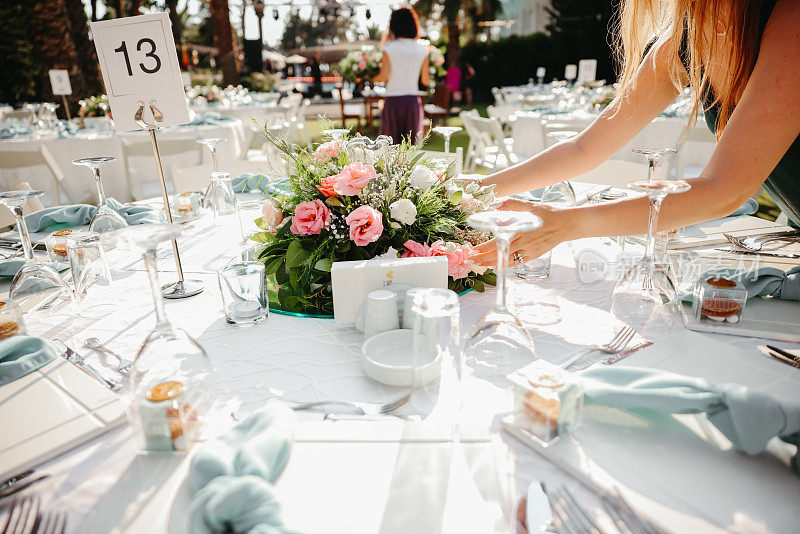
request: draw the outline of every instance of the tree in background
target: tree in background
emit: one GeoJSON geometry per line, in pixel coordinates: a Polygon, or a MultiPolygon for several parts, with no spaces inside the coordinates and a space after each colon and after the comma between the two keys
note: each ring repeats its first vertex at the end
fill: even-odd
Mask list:
{"type": "Polygon", "coordinates": [[[82,0],[64,0],[66,10],[70,28],[70,36],[74,46],[77,59],[78,68],[82,73],[88,95],[77,95],[77,99],[103,92],[103,88],[94,44],[89,39],[88,20],[82,0]]]}
{"type": "MultiPolygon", "coordinates": [[[[611,24],[615,15],[614,0],[552,0],[548,10],[551,20],[547,28],[553,43],[553,51],[561,61],[562,65],[575,64],[581,59],[598,59],[597,78],[609,81],[616,81],[612,50],[609,45],[611,24]]],[[[552,74],[563,78],[563,71],[552,74]]]]}
{"type": "Polygon", "coordinates": [[[237,85],[239,81],[237,62],[235,55],[232,27],[230,21],[230,14],[228,0],[209,0],[209,10],[213,21],[214,33],[214,42],[219,54],[223,75],[223,85],[237,85]]]}
{"type": "Polygon", "coordinates": [[[6,73],[0,79],[0,101],[12,104],[18,104],[25,101],[35,100],[36,92],[36,68],[33,56],[33,48],[28,38],[23,6],[18,0],[0,0],[0,56],[0,72],[6,73]]]}
{"type": "Polygon", "coordinates": [[[340,10],[337,16],[313,17],[309,19],[301,17],[297,10],[290,12],[286,19],[283,33],[279,44],[283,50],[289,50],[305,46],[313,46],[330,44],[355,40],[360,36],[352,16],[344,10],[340,10]]]}
{"type": "Polygon", "coordinates": [[[447,48],[447,54],[451,61],[457,62],[461,53],[461,41],[462,33],[468,33],[475,30],[472,25],[482,21],[493,20],[502,10],[501,0],[419,0],[414,6],[421,16],[439,19],[446,28],[448,37],[447,48]]]}

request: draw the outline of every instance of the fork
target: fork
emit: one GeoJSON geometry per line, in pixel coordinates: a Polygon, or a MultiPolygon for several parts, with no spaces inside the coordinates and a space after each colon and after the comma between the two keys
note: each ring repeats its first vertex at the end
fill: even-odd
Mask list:
{"type": "Polygon", "coordinates": [[[93,350],[111,355],[119,361],[117,371],[122,374],[128,374],[133,366],[133,361],[124,358],[101,343],[97,337],[90,337],[85,340],[85,345],[93,350]]]}
{"type": "Polygon", "coordinates": [[[38,495],[16,499],[0,510],[0,532],[3,534],[33,534],[39,508],[39,500],[38,495]]]}
{"type": "Polygon", "coordinates": [[[66,531],[67,517],[67,513],[64,511],[53,511],[40,514],[35,534],[62,534],[66,531]]]}
{"type": "Polygon", "coordinates": [[[384,415],[391,414],[405,406],[410,402],[410,393],[392,401],[385,403],[370,403],[354,401],[317,401],[295,405],[291,407],[294,411],[301,410],[305,410],[319,406],[334,405],[340,405],[349,406],[360,409],[364,415],[384,415]]]}
{"type": "Polygon", "coordinates": [[[625,326],[606,344],[592,346],[580,352],[566,361],[559,365],[565,369],[569,367],[573,364],[587,355],[598,350],[610,354],[616,354],[623,350],[630,342],[636,333],[634,329],[629,326],[625,326]]]}
{"type": "Polygon", "coordinates": [[[755,252],[760,251],[765,243],[776,241],[797,242],[799,238],[790,236],[783,236],[771,237],[758,242],[748,239],[743,240],[727,233],[723,233],[724,237],[731,243],[741,248],[755,252]],[[749,243],[745,242],[749,240],[751,241],[749,243]]]}

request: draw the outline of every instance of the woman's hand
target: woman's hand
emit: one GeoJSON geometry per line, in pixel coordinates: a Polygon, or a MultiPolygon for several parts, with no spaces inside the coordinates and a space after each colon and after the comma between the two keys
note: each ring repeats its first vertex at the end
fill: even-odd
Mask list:
{"type": "MultiPolygon", "coordinates": [[[[571,239],[572,229],[572,217],[567,216],[567,210],[556,208],[550,205],[509,198],[502,201],[498,206],[498,210],[530,212],[541,218],[543,222],[542,227],[536,230],[516,235],[510,246],[509,265],[514,264],[513,258],[515,253],[521,253],[524,257],[525,261],[532,260],[544,254],[563,241],[571,239]]],[[[497,264],[497,248],[495,238],[475,247],[473,259],[478,264],[494,268],[497,264]]]]}

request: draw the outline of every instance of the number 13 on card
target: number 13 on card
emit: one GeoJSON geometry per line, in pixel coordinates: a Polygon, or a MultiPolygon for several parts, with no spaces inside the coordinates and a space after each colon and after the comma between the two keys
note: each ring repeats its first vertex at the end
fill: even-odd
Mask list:
{"type": "MultiPolygon", "coordinates": [[[[121,131],[139,130],[133,119],[140,100],[146,104],[154,101],[164,117],[164,126],[184,124],[190,121],[170,23],[166,12],[90,23],[103,78],[117,129],[121,131]]],[[[144,114],[149,123],[153,120],[148,109],[144,114]]]]}

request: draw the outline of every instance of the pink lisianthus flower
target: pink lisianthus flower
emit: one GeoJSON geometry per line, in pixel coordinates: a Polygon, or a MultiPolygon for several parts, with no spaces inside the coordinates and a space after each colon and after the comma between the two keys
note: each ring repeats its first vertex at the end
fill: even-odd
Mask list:
{"type": "Polygon", "coordinates": [[[316,235],[320,234],[322,230],[328,226],[332,217],[332,212],[321,200],[317,199],[313,201],[302,202],[296,206],[290,230],[294,235],[316,235]]]}
{"type": "Polygon", "coordinates": [[[336,175],[332,175],[322,179],[320,184],[316,186],[324,196],[329,197],[333,197],[338,195],[334,189],[336,181],[336,175]]]}
{"type": "Polygon", "coordinates": [[[333,189],[337,194],[347,196],[354,196],[358,195],[371,179],[377,176],[374,166],[358,162],[355,162],[348,165],[338,174],[333,177],[333,189]]]}
{"type": "Polygon", "coordinates": [[[404,243],[406,250],[401,257],[405,258],[414,257],[428,257],[445,256],[448,261],[448,275],[455,280],[466,278],[472,271],[481,274],[486,270],[477,264],[471,259],[472,255],[472,247],[467,244],[462,244],[451,242],[445,243],[442,241],[437,241],[430,245],[416,242],[412,240],[409,240],[404,243]]]}
{"type": "Polygon", "coordinates": [[[378,240],[383,233],[382,213],[369,206],[364,205],[357,208],[350,213],[345,220],[349,227],[349,238],[358,246],[365,246],[378,240]]]}
{"type": "Polygon", "coordinates": [[[317,148],[314,153],[315,158],[319,161],[325,161],[329,159],[337,158],[339,156],[340,148],[338,141],[330,141],[321,144],[317,148]]]}
{"type": "Polygon", "coordinates": [[[430,257],[443,255],[442,245],[443,241],[438,241],[430,245],[423,243],[419,243],[412,240],[407,240],[404,244],[406,251],[401,256],[402,258],[425,257],[430,257]]]}
{"type": "Polygon", "coordinates": [[[274,228],[284,219],[283,211],[275,205],[271,199],[267,199],[262,206],[262,218],[265,224],[269,228],[274,228]]]}

